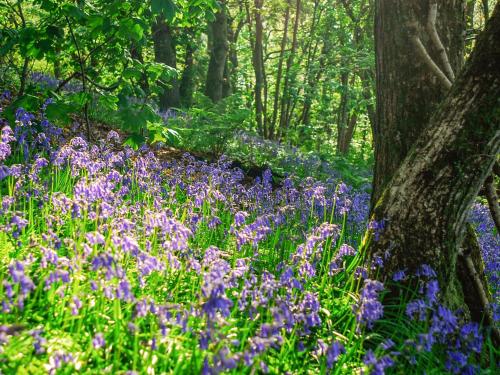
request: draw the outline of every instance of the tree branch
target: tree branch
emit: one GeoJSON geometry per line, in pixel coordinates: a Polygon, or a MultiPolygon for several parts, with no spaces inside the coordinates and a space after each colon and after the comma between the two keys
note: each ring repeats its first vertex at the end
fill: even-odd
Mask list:
{"type": "Polygon", "coordinates": [[[422,43],[419,37],[415,33],[411,38],[411,39],[417,50],[417,51],[423,60],[437,77],[443,86],[448,90],[452,87],[452,82],[448,78],[441,70],[433,60],[428,53],[425,47],[422,43]]]}
{"type": "Polygon", "coordinates": [[[72,79],[77,77],[82,73],[78,72],[74,72],[69,76],[58,84],[57,89],[56,87],[55,92],[58,92],[72,79]]]}
{"type": "Polygon", "coordinates": [[[455,81],[455,75],[452,68],[447,55],[446,50],[437,32],[436,26],[437,12],[437,2],[433,1],[430,5],[427,23],[427,29],[430,35],[431,39],[435,46],[442,62],[444,66],[444,69],[450,81],[455,81]]]}
{"type": "Polygon", "coordinates": [[[109,86],[105,86],[98,83],[93,80],[88,76],[87,75],[86,80],[94,86],[104,91],[112,91],[116,89],[120,84],[122,82],[122,78],[119,78],[116,82],[109,86]]]}

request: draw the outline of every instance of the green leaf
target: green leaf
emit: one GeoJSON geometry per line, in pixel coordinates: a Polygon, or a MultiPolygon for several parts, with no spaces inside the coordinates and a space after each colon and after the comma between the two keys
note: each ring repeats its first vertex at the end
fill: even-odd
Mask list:
{"type": "Polygon", "coordinates": [[[163,15],[167,21],[171,21],[174,19],[176,12],[176,7],[173,1],[171,0],[152,0],[151,3],[151,10],[154,14],[159,15],[163,15]]]}
{"type": "Polygon", "coordinates": [[[101,15],[91,15],[88,19],[88,24],[90,28],[90,32],[92,36],[97,37],[103,30],[103,28],[105,20],[101,15]]]}
{"type": "Polygon", "coordinates": [[[132,149],[137,150],[141,145],[145,143],[146,139],[145,137],[137,133],[134,133],[126,139],[124,143],[124,145],[127,145],[131,147],[132,149]]]}
{"type": "Polygon", "coordinates": [[[22,96],[10,104],[4,111],[5,116],[12,126],[15,120],[15,113],[17,109],[22,108],[29,112],[33,112],[37,111],[40,105],[40,101],[38,97],[33,95],[27,94],[22,96]]]}
{"type": "Polygon", "coordinates": [[[138,41],[142,39],[144,32],[143,28],[138,24],[133,21],[133,20],[128,19],[121,22],[118,34],[122,37],[129,39],[134,39],[132,40],[138,41]]]}
{"type": "Polygon", "coordinates": [[[64,4],[62,8],[64,14],[76,20],[80,21],[86,18],[86,14],[78,7],[74,5],[70,4],[64,4]]]}
{"type": "Polygon", "coordinates": [[[167,128],[163,123],[159,122],[153,122],[147,121],[147,127],[149,135],[149,142],[152,144],[159,142],[171,142],[175,139],[179,139],[180,137],[179,133],[175,129],[167,128]]]}
{"type": "Polygon", "coordinates": [[[117,106],[118,101],[118,97],[114,95],[101,95],[99,98],[99,104],[100,104],[106,109],[112,111],[116,111],[118,108],[118,104],[117,106]]]}
{"type": "Polygon", "coordinates": [[[49,25],[48,27],[47,25],[46,32],[47,36],[51,39],[56,38],[61,38],[65,35],[64,34],[63,28],[53,25],[49,25]]]}
{"type": "Polygon", "coordinates": [[[132,106],[125,104],[119,112],[119,116],[122,122],[122,129],[128,131],[138,132],[146,129],[148,122],[154,123],[160,121],[160,117],[156,114],[153,108],[149,105],[144,105],[132,106]]]}
{"type": "Polygon", "coordinates": [[[42,0],[40,8],[46,11],[51,11],[57,8],[57,6],[58,6],[56,2],[49,0],[42,0]]]}
{"type": "Polygon", "coordinates": [[[142,71],[138,69],[131,67],[127,67],[129,68],[124,69],[123,73],[123,77],[127,79],[132,79],[132,78],[136,79],[140,79],[142,75],[142,71]]]}
{"type": "Polygon", "coordinates": [[[4,56],[12,50],[14,46],[18,43],[19,39],[19,34],[17,30],[11,29],[2,29],[4,30],[0,30],[0,56],[4,56]]]}
{"type": "Polygon", "coordinates": [[[60,102],[54,102],[56,103],[49,104],[45,111],[46,118],[55,123],[58,122],[62,123],[64,125],[69,125],[71,122],[71,118],[69,115],[73,112],[74,108],[70,105],[66,103],[60,102]]]}
{"type": "Polygon", "coordinates": [[[74,94],[70,95],[67,96],[68,100],[81,109],[87,103],[91,102],[92,98],[91,94],[89,93],[83,92],[79,92],[74,94]]]}
{"type": "Polygon", "coordinates": [[[153,62],[147,66],[146,71],[149,80],[154,81],[160,78],[165,68],[165,65],[161,63],[157,63],[153,62]]]}

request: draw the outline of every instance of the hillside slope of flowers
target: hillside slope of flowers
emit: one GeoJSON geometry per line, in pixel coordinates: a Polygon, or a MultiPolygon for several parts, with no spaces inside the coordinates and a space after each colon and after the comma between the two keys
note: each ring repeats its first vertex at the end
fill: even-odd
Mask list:
{"type": "MultiPolygon", "coordinates": [[[[418,276],[420,291],[408,291],[397,309],[386,310],[381,301],[386,285],[367,278],[358,249],[367,223],[368,193],[357,193],[340,181],[320,182],[310,178],[297,182],[289,178],[277,189],[273,188],[269,171],[251,184],[244,184],[244,175],[223,158],[213,165],[198,161],[186,154],[181,160],[162,160],[147,146],[136,151],[122,146],[118,134],[112,130],[105,139],[91,145],[80,137],[64,140],[61,132],[43,117],[43,107],[38,115],[17,110],[15,127],[0,119],[1,136],[0,149],[0,369],[2,373],[108,373],[112,374],[199,373],[341,373],[494,373],[498,354],[482,328],[438,304],[439,289],[432,270],[424,265],[418,276]],[[382,333],[398,331],[397,337],[382,333]]],[[[490,279],[497,286],[498,238],[487,225],[482,229],[490,279]]],[[[485,225],[485,212],[477,205],[473,217],[477,226],[485,225]]],[[[394,283],[410,276],[401,272],[394,276],[394,283]]]]}

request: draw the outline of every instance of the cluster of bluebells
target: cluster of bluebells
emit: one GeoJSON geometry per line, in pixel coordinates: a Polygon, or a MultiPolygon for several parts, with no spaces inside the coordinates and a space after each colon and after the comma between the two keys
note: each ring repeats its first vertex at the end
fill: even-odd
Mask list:
{"type": "Polygon", "coordinates": [[[61,88],[64,92],[69,93],[74,93],[81,92],[83,88],[81,82],[73,79],[68,82],[63,82],[59,79],[56,78],[52,75],[42,72],[33,72],[30,76],[30,83],[39,87],[43,89],[55,90],[62,86],[61,88]],[[64,86],[60,85],[63,83],[64,86]]]}
{"type": "MultiPolygon", "coordinates": [[[[324,176],[331,179],[340,180],[342,176],[340,174],[334,163],[322,159],[316,154],[303,152],[297,147],[284,144],[266,139],[258,135],[252,134],[242,130],[236,133],[234,137],[234,141],[229,145],[229,154],[234,147],[236,154],[241,154],[241,148],[248,148],[247,154],[251,157],[259,156],[268,160],[273,160],[273,163],[280,169],[288,171],[304,176],[324,176]]],[[[358,174],[367,179],[369,178],[369,171],[360,169],[358,174]]],[[[249,160],[253,163],[257,163],[260,160],[249,160]]]]}
{"type": "MultiPolygon", "coordinates": [[[[270,170],[251,183],[245,182],[242,170],[231,168],[231,162],[224,158],[210,164],[186,154],[180,159],[163,159],[152,148],[144,146],[137,150],[120,146],[120,135],[112,130],[106,138],[93,144],[78,136],[66,141],[41,113],[37,116],[19,109],[14,130],[4,121],[0,146],[0,241],[8,244],[9,254],[0,258],[5,269],[0,286],[1,309],[0,350],[6,352],[14,334],[9,327],[33,313],[46,319],[42,327],[28,327],[30,354],[43,361],[49,374],[64,368],[80,369],[102,362],[113,366],[120,346],[140,358],[121,362],[115,371],[139,370],[133,365],[141,362],[150,373],[158,366],[191,366],[197,361],[201,373],[212,374],[249,367],[258,372],[276,371],[276,353],[295,350],[309,366],[324,366],[332,371],[348,354],[350,342],[340,333],[335,337],[328,327],[335,327],[338,320],[357,323],[358,334],[371,329],[384,313],[380,297],[384,284],[367,278],[367,270],[359,266],[350,276],[347,269],[355,269],[361,230],[367,227],[367,193],[358,193],[343,183],[286,178],[280,186],[274,187],[270,170]],[[54,349],[51,338],[62,332],[57,323],[70,331],[72,344],[54,349]],[[156,354],[190,352],[189,360],[167,365],[156,354]],[[342,290],[362,284],[360,292],[342,290]],[[323,289],[326,284],[335,286],[328,295],[323,289]],[[345,317],[339,319],[336,311],[344,311],[345,317]],[[87,324],[65,323],[91,321],[87,324]]],[[[437,304],[438,289],[431,269],[422,268],[422,298],[407,306],[408,319],[430,322],[430,330],[398,352],[389,341],[375,351],[364,350],[364,360],[354,365],[381,374],[400,356],[408,359],[438,343],[457,339],[448,356],[450,372],[470,366],[460,355],[481,350],[478,327],[459,324],[452,312],[437,304]]]]}
{"type": "MultiPolygon", "coordinates": [[[[376,351],[368,350],[363,359],[365,364],[372,374],[384,374],[387,368],[394,368],[397,364],[402,370],[406,366],[418,366],[421,359],[438,348],[445,348],[445,360],[441,370],[454,374],[474,374],[479,372],[479,366],[475,363],[481,352],[483,344],[483,332],[477,323],[467,321],[460,310],[454,312],[440,303],[439,295],[440,291],[434,270],[425,264],[413,275],[408,275],[403,271],[395,272],[393,279],[397,282],[404,280],[413,282],[418,287],[418,297],[406,304],[405,316],[416,326],[422,328],[421,332],[417,333],[415,338],[409,338],[396,348],[395,342],[390,339],[385,340],[378,346],[376,351]]],[[[361,293],[363,297],[367,293],[369,302],[375,305],[373,309],[374,315],[382,314],[375,296],[382,286],[365,279],[365,286],[361,293]],[[364,292],[368,285],[368,293],[364,292]]],[[[358,320],[362,320],[362,315],[358,320]]]]}
{"type": "Polygon", "coordinates": [[[480,245],[485,266],[485,274],[488,279],[496,305],[494,310],[498,316],[497,320],[500,320],[500,250],[500,235],[497,231],[489,210],[489,207],[485,204],[479,203],[475,203],[472,208],[469,214],[469,220],[474,226],[478,235],[478,241],[480,245]]]}

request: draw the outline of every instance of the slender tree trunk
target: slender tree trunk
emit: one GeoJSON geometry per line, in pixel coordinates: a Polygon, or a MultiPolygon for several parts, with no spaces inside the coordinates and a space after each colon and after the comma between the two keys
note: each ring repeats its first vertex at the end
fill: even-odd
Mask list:
{"type": "Polygon", "coordinates": [[[236,87],[235,74],[238,63],[236,48],[235,34],[232,27],[232,19],[228,16],[227,24],[228,50],[225,65],[223,77],[224,77],[223,87],[223,91],[222,96],[226,97],[230,96],[233,92],[234,87],[236,87]]]}
{"type": "Polygon", "coordinates": [[[484,19],[487,20],[489,17],[489,0],[482,0],[482,7],[484,19]]]}
{"type": "MultiPolygon", "coordinates": [[[[28,77],[28,72],[29,64],[30,60],[26,55],[23,60],[23,67],[21,72],[20,81],[20,86],[18,94],[18,98],[24,95],[25,90],[28,77]]],[[[26,19],[25,19],[21,2],[18,2],[17,5],[18,9],[18,13],[21,19],[21,22],[23,29],[26,29],[26,19]]]]}
{"type": "Polygon", "coordinates": [[[196,50],[195,41],[190,38],[187,42],[186,46],[185,55],[184,68],[181,79],[180,86],[180,96],[182,105],[189,108],[192,104],[194,89],[194,53],[196,50]]]}
{"type": "MultiPolygon", "coordinates": [[[[60,59],[55,59],[53,63],[53,72],[54,76],[56,79],[60,79],[62,78],[61,75],[62,74],[61,69],[61,63],[60,59]]],[[[57,46],[56,49],[56,53],[60,53],[60,50],[57,46]]]]}
{"type": "MultiPolygon", "coordinates": [[[[132,58],[136,60],[142,64],[144,63],[143,52],[141,46],[138,45],[134,42],[132,42],[130,46],[130,54],[132,58]]],[[[142,73],[139,82],[139,84],[143,92],[146,94],[149,92],[149,85],[146,73],[142,73]]]]}
{"type": "MultiPolygon", "coordinates": [[[[313,101],[314,94],[317,92],[317,88],[320,81],[323,73],[325,69],[327,61],[333,47],[327,32],[323,37],[323,44],[320,55],[318,67],[315,73],[314,78],[309,86],[305,96],[303,109],[302,110],[301,120],[302,124],[309,124],[310,120],[310,116],[311,108],[313,101]]],[[[322,97],[324,96],[322,92],[322,97]]]]}
{"type": "MultiPolygon", "coordinates": [[[[430,36],[424,26],[428,20],[429,7],[427,1],[411,0],[402,0],[392,1],[378,0],[376,4],[375,33],[377,79],[377,114],[373,136],[375,145],[375,165],[372,195],[372,209],[377,202],[383,191],[416,139],[428,124],[430,116],[436,109],[447,91],[440,83],[435,74],[419,56],[416,48],[411,41],[412,35],[416,34],[427,48],[434,61],[439,61],[437,48],[432,48],[430,36]]],[[[464,14],[465,0],[459,1],[439,2],[437,22],[437,29],[446,50],[451,66],[455,72],[459,71],[463,60],[465,20],[464,14]]]]}
{"type": "Polygon", "coordinates": [[[474,25],[474,16],[476,0],[467,0],[465,13],[466,15],[466,20],[467,30],[469,30],[473,29],[474,25]]]}
{"type": "Polygon", "coordinates": [[[275,86],[273,106],[272,119],[270,124],[269,135],[270,138],[273,138],[278,114],[278,106],[280,94],[281,93],[280,88],[282,76],[283,67],[285,52],[287,44],[288,34],[288,29],[290,10],[290,0],[287,0],[284,22],[284,27],[283,34],[281,42],[280,53],[278,61],[278,67],[275,86]]]}
{"type": "Polygon", "coordinates": [[[287,60],[283,93],[281,103],[281,109],[279,127],[279,134],[278,138],[280,138],[285,134],[288,127],[289,111],[291,103],[290,92],[290,82],[292,78],[292,72],[291,72],[297,47],[297,43],[298,27],[300,18],[300,14],[301,0],[296,0],[295,8],[295,15],[291,49],[287,60]]]}
{"type": "Polygon", "coordinates": [[[210,59],[207,74],[205,92],[208,97],[214,102],[220,101],[223,97],[224,74],[228,52],[228,28],[226,11],[225,6],[225,2],[223,2],[220,10],[216,13],[214,21],[209,26],[212,36],[212,44],[210,52],[210,59]]]}
{"type": "MultiPolygon", "coordinates": [[[[263,120],[264,115],[263,112],[263,104],[262,93],[264,81],[263,60],[263,27],[261,15],[263,4],[263,0],[254,0],[255,35],[255,39],[252,48],[252,60],[255,74],[254,101],[255,99],[256,118],[258,133],[265,136],[266,131],[263,120]]],[[[250,12],[247,5],[247,18],[250,20],[250,12]]]]}
{"type": "MultiPolygon", "coordinates": [[[[466,252],[473,251],[472,255],[464,254],[465,264],[474,263],[474,256],[479,256],[470,247],[470,243],[463,243],[466,233],[465,219],[470,208],[493,165],[500,150],[500,50],[497,45],[500,38],[500,3],[479,39],[468,62],[453,85],[451,90],[432,117],[382,193],[373,210],[373,220],[385,220],[386,225],[376,242],[370,233],[365,240],[368,245],[368,254],[381,255],[386,259],[382,272],[389,278],[395,271],[405,269],[411,273],[424,263],[434,268],[441,286],[444,301],[452,307],[463,307],[464,302],[470,301],[474,305],[481,303],[486,297],[477,291],[469,291],[461,286],[460,267],[469,279],[472,275],[467,267],[459,266],[459,251],[466,245],[466,252]],[[474,292],[474,296],[463,295],[474,292]],[[388,249],[391,255],[386,256],[388,249]]],[[[470,311],[478,307],[470,306],[470,311]]]]}
{"type": "Polygon", "coordinates": [[[376,115],[374,106],[373,101],[373,95],[372,88],[374,79],[370,76],[373,76],[373,72],[365,70],[366,71],[361,72],[360,76],[362,87],[362,94],[364,99],[366,103],[367,116],[369,121],[372,134],[374,133],[376,115]]]}
{"type": "Polygon", "coordinates": [[[307,82],[304,89],[304,95],[302,111],[300,113],[297,123],[306,125],[309,124],[310,116],[310,110],[314,93],[316,90],[317,80],[315,81],[317,62],[315,61],[318,47],[319,45],[319,40],[316,36],[316,30],[321,18],[323,8],[319,8],[320,2],[319,0],[315,0],[314,6],[313,17],[310,33],[310,40],[307,49],[308,49],[306,67],[306,78],[307,82]],[[314,47],[312,47],[313,41],[314,39],[314,47]]]}
{"type": "Polygon", "coordinates": [[[345,138],[345,133],[347,129],[348,117],[348,110],[349,88],[349,72],[342,66],[343,71],[340,78],[341,88],[341,97],[338,110],[337,111],[337,152],[341,154],[344,148],[345,138]]]}
{"type": "MultiPolygon", "coordinates": [[[[241,18],[238,22],[234,30],[233,31],[232,21],[229,27],[228,35],[230,44],[229,47],[229,52],[230,72],[230,76],[232,91],[237,90],[238,86],[238,81],[237,83],[238,75],[238,71],[239,63],[237,51],[237,44],[240,33],[246,23],[244,18],[241,18]]],[[[240,6],[240,12],[244,15],[243,10],[240,6]]]]}
{"type": "Polygon", "coordinates": [[[347,122],[347,126],[344,131],[342,138],[337,150],[341,155],[347,155],[353,138],[354,132],[356,128],[358,115],[357,113],[353,113],[352,115],[348,116],[347,122]]]}
{"type": "MultiPolygon", "coordinates": [[[[155,61],[166,65],[175,69],[177,60],[174,39],[172,29],[165,21],[158,17],[152,28],[153,39],[154,47],[155,61]]],[[[159,98],[159,106],[161,110],[166,110],[172,107],[178,107],[180,103],[179,83],[176,77],[166,84],[159,84],[163,89],[163,91],[159,98]]]]}

